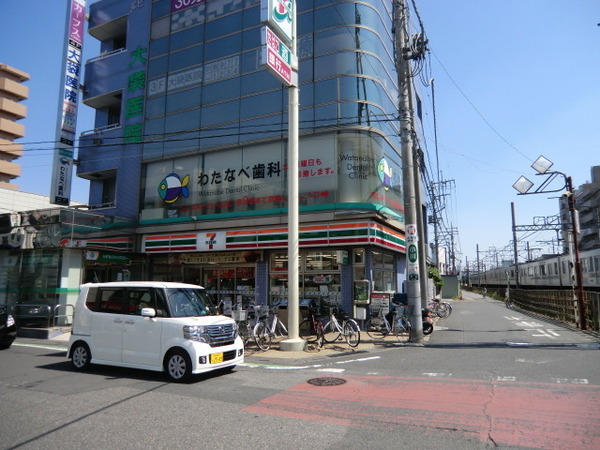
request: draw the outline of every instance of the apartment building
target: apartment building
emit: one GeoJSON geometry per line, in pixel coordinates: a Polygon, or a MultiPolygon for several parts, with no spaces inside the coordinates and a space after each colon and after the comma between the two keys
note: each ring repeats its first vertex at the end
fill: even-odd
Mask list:
{"type": "Polygon", "coordinates": [[[20,187],[11,181],[20,176],[21,170],[20,165],[14,162],[22,155],[23,146],[14,141],[25,136],[25,126],[17,121],[26,117],[27,109],[21,102],[28,98],[28,87],[22,84],[30,79],[28,74],[6,64],[0,63],[0,188],[16,189],[20,187]]]}

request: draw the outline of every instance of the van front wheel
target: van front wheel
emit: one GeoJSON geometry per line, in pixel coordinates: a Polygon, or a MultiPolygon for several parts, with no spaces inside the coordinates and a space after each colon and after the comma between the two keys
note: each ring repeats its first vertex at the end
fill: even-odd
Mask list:
{"type": "Polygon", "coordinates": [[[192,368],[190,357],[184,350],[176,349],[169,354],[165,364],[166,374],[171,381],[178,382],[186,381],[190,377],[192,368]]]}
{"type": "Polygon", "coordinates": [[[84,370],[88,368],[90,364],[91,358],[91,353],[89,349],[88,345],[83,342],[79,342],[74,345],[72,350],[71,357],[71,361],[74,368],[78,370],[84,370]]]}

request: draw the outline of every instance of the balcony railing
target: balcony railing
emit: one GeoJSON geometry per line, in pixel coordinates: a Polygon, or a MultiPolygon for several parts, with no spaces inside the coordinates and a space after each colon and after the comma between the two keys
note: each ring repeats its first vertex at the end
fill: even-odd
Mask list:
{"type": "Polygon", "coordinates": [[[99,56],[87,60],[86,64],[89,64],[106,58],[120,53],[126,52],[128,50],[125,48],[121,48],[114,50],[110,51],[106,51],[102,52],[99,56]]]}

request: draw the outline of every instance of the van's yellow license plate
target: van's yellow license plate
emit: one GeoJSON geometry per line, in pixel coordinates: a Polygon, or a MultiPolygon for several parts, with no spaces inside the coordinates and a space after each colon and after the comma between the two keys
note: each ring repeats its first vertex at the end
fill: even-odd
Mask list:
{"type": "Polygon", "coordinates": [[[215,364],[220,363],[224,361],[223,357],[223,353],[215,353],[209,355],[209,360],[211,364],[215,364]]]}

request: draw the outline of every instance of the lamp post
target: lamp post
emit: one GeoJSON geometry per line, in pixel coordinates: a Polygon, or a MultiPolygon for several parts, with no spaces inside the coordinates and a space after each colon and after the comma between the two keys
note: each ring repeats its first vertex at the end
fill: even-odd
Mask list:
{"type": "Polygon", "coordinates": [[[567,197],[571,221],[571,229],[574,261],[575,281],[573,288],[579,311],[579,326],[581,330],[586,330],[586,317],[584,300],[582,271],[579,253],[577,218],[577,213],[575,209],[575,202],[573,186],[571,177],[557,171],[549,171],[553,163],[541,155],[531,166],[537,172],[536,175],[546,175],[547,177],[539,187],[533,192],[528,192],[535,184],[522,175],[512,186],[522,195],[544,193],[559,192],[565,189],[567,190],[563,195],[567,197]],[[564,185],[558,189],[546,189],[551,182],[559,176],[564,177],[564,185]]]}

